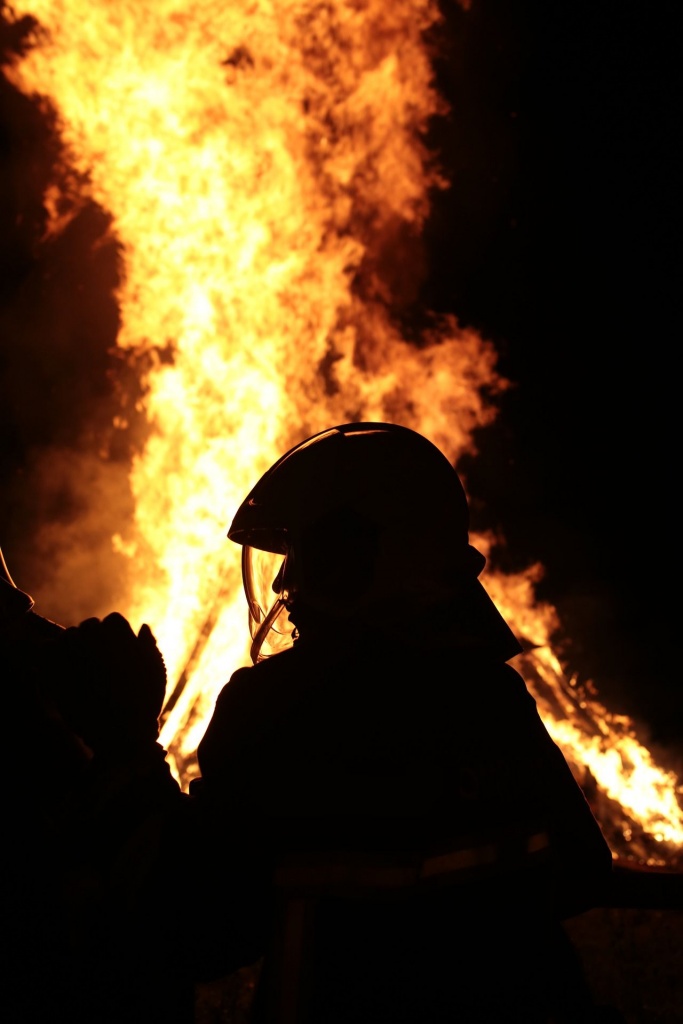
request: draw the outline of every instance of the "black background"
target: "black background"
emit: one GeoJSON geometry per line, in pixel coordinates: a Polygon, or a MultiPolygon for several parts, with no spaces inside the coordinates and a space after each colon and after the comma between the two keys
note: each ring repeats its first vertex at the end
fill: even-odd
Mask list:
{"type": "Polygon", "coordinates": [[[439,199],[431,229],[433,260],[427,299],[433,308],[450,309],[497,344],[501,372],[516,385],[505,397],[497,426],[481,439],[481,455],[467,468],[475,526],[502,522],[508,542],[505,556],[511,568],[538,558],[547,569],[539,594],[556,604],[569,638],[569,668],[592,680],[609,708],[635,717],[648,735],[680,752],[683,735],[683,690],[680,673],[678,423],[680,384],[676,353],[680,330],[679,161],[676,142],[681,87],[673,5],[624,3],[534,4],[481,0],[465,12],[449,9],[451,49],[439,71],[453,109],[439,137],[454,186],[439,199]]]}
{"type": "MultiPolygon", "coordinates": [[[[683,697],[679,666],[678,369],[679,177],[677,164],[679,55],[673,5],[606,2],[567,4],[474,0],[470,10],[444,3],[445,22],[435,34],[437,76],[452,111],[431,133],[453,186],[437,196],[427,234],[428,270],[419,299],[428,309],[453,313],[497,344],[500,372],[515,385],[503,399],[498,423],[480,437],[481,456],[465,465],[475,529],[501,524],[507,540],[502,566],[512,569],[540,560],[547,572],[538,594],[557,605],[567,636],[570,668],[593,680],[606,706],[631,715],[675,758],[683,742],[683,697]]],[[[53,156],[48,130],[34,108],[2,81],[0,85],[0,147],[2,194],[0,297],[4,320],[15,332],[0,339],[1,406],[5,500],[0,511],[0,541],[11,563],[9,543],[19,550],[30,532],[18,494],[27,451],[58,435],[69,444],[76,409],[80,425],[89,406],[95,421],[108,422],[110,394],[104,381],[108,347],[116,337],[116,308],[88,307],[88,294],[107,294],[115,282],[115,262],[105,249],[84,270],[78,259],[103,230],[102,213],[88,211],[47,259],[35,249],[41,222],[40,192],[53,156]],[[38,277],[47,307],[66,321],[56,354],[38,353],[33,285],[38,277]],[[73,363],[67,385],[45,403],[39,380],[51,378],[50,358],[73,363]],[[84,295],[76,331],[59,305],[60,281],[84,295]],[[98,341],[83,367],[83,337],[97,332],[98,341]]]]}

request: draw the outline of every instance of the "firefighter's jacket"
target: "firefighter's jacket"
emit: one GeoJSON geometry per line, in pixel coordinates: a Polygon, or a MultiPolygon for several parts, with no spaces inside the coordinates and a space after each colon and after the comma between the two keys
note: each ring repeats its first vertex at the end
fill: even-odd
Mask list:
{"type": "MultiPolygon", "coordinates": [[[[434,982],[434,972],[449,979],[447,991],[482,989],[481,962],[495,975],[506,961],[504,986],[543,987],[557,966],[559,920],[599,904],[611,871],[611,854],[590,809],[563,756],[544,727],[520,673],[484,650],[410,643],[410,624],[400,645],[371,634],[342,643],[336,649],[303,643],[256,665],[236,671],[221,693],[198,752],[201,778],[190,790],[210,820],[241,823],[255,850],[273,857],[268,867],[281,890],[326,896],[327,915],[318,928],[317,954],[324,956],[324,934],[330,950],[324,986],[339,1007],[348,998],[357,1006],[350,1019],[362,1020],[357,1003],[368,1001],[368,988],[349,986],[349,977],[372,977],[371,992],[385,991],[392,1008],[368,1010],[369,1019],[431,1019],[417,990],[428,987],[439,1005],[450,998],[434,982]],[[519,980],[534,957],[533,977],[519,980]],[[406,984],[419,1003],[412,1008],[406,984]]],[[[516,1005],[509,993],[503,1006],[489,1008],[493,1017],[516,1005]]],[[[531,1022],[537,1007],[517,1004],[531,1022]]],[[[468,1019],[466,995],[457,1009],[468,1019]]],[[[557,976],[557,987],[567,989],[567,979],[557,976]]]]}
{"type": "Polygon", "coordinates": [[[247,816],[278,856],[329,851],[395,853],[423,879],[457,882],[457,874],[497,873],[542,864],[550,888],[547,893],[559,917],[580,913],[596,903],[611,869],[611,855],[599,827],[560,750],[551,739],[520,674],[508,664],[490,662],[482,654],[431,652],[405,645],[393,651],[372,643],[356,644],[325,658],[317,648],[296,647],[234,674],[220,695],[198,752],[202,781],[192,792],[222,805],[228,815],[247,816]]]}

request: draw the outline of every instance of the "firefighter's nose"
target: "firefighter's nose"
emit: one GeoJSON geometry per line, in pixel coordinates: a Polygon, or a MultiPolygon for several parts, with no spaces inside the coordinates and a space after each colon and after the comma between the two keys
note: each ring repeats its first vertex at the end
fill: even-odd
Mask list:
{"type": "Polygon", "coordinates": [[[282,593],[286,561],[283,562],[272,584],[272,591],[278,595],[282,593]]]}
{"type": "Polygon", "coordinates": [[[290,592],[294,587],[294,561],[291,553],[285,556],[281,566],[273,582],[272,587],[273,591],[280,596],[290,592]]]}

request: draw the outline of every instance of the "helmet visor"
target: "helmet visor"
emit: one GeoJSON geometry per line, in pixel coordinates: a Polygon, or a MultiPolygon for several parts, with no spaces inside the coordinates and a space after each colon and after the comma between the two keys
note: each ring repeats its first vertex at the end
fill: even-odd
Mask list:
{"type": "Polygon", "coordinates": [[[243,584],[248,604],[250,634],[252,638],[251,656],[254,663],[292,646],[294,626],[289,620],[283,584],[286,556],[245,545],[242,550],[242,570],[243,584]]]}

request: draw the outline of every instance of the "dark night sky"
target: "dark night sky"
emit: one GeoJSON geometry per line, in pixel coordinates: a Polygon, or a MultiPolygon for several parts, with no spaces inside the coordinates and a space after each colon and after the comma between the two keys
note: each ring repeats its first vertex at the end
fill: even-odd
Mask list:
{"type": "Polygon", "coordinates": [[[679,193],[680,60],[672,5],[624,3],[534,4],[479,0],[466,14],[454,15],[453,53],[442,74],[454,108],[443,135],[454,182],[432,227],[439,268],[432,280],[431,305],[451,309],[498,344],[501,372],[516,384],[469,475],[470,491],[501,514],[511,559],[541,559],[547,570],[543,593],[556,603],[572,640],[573,665],[595,682],[608,707],[646,720],[653,738],[683,750],[683,688],[679,663],[679,491],[676,475],[680,389],[675,352],[679,329],[680,264],[679,193]],[[448,245],[457,237],[471,238],[471,247],[448,245]]]}
{"type": "MultiPolygon", "coordinates": [[[[675,351],[678,323],[676,271],[680,268],[675,143],[679,130],[674,5],[607,2],[564,4],[474,0],[469,12],[445,3],[448,19],[438,74],[453,111],[434,131],[453,188],[437,198],[428,236],[431,270],[421,295],[428,308],[454,313],[497,343],[501,373],[516,384],[503,401],[498,424],[481,439],[481,456],[468,469],[474,526],[487,526],[489,514],[504,526],[511,569],[539,559],[547,568],[542,593],[557,605],[571,640],[572,665],[595,683],[607,706],[645,721],[656,744],[683,750],[683,698],[678,647],[679,522],[674,452],[679,401],[675,351]]],[[[30,156],[42,129],[3,83],[0,110],[0,154],[3,186],[0,302],[6,309],[34,269],[26,224],[32,173],[37,187],[42,173],[30,156]],[[24,227],[15,223],[18,193],[23,204],[24,227]],[[19,158],[25,163],[21,182],[14,171],[19,158]]],[[[16,471],[22,440],[8,436],[17,362],[1,338],[4,467],[16,471]]],[[[11,535],[20,533],[4,507],[0,526],[11,535]]],[[[82,385],[90,402],[99,399],[90,384],[82,385]]],[[[5,534],[0,540],[13,568],[5,534]]]]}

